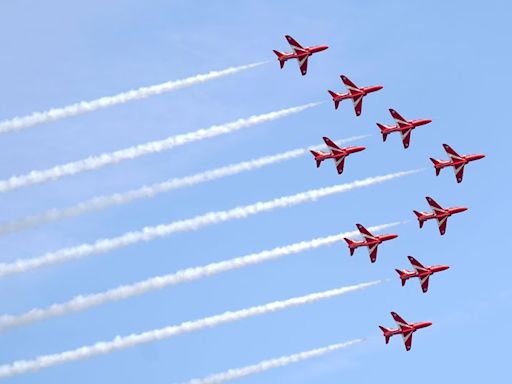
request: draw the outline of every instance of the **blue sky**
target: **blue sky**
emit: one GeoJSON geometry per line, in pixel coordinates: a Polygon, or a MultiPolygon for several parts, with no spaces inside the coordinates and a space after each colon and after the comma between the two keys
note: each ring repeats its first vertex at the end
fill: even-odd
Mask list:
{"type": "Polygon", "coordinates": [[[225,3],[174,1],[89,1],[85,3],[9,1],[0,5],[0,42],[3,49],[0,68],[0,120],[204,72],[274,58],[271,49],[288,50],[283,34],[290,34],[305,45],[326,44],[331,48],[311,58],[307,77],[301,77],[295,62],[281,70],[276,62],[221,80],[0,137],[0,178],[7,177],[256,114],[314,101],[327,101],[315,109],[251,129],[0,196],[1,220],[13,219],[55,206],[64,207],[96,195],[115,192],[260,156],[319,143],[323,134],[337,139],[366,133],[373,136],[357,143],[369,149],[349,159],[342,177],[327,163],[317,170],[312,159],[305,157],[249,173],[0,238],[0,261],[32,257],[57,249],[203,213],[395,171],[426,167],[423,173],[303,205],[141,244],[101,255],[0,280],[0,313],[16,313],[164,273],[352,229],[357,221],[369,226],[399,220],[412,220],[396,228],[400,238],[381,247],[378,262],[372,266],[364,249],[351,258],[344,244],[324,248],[6,332],[0,335],[0,363],[7,363],[198,318],[345,285],[389,277],[390,283],[346,296],[65,365],[10,379],[12,383],[101,382],[174,382],[354,338],[368,337],[368,342],[332,355],[247,378],[248,383],[321,383],[390,381],[399,377],[413,377],[416,383],[436,381],[501,382],[508,373],[508,319],[512,314],[507,239],[510,210],[509,153],[510,31],[508,2],[412,2],[300,1],[289,4],[269,1],[225,3]],[[325,89],[344,90],[338,78],[342,72],[359,85],[383,84],[385,89],[366,98],[361,118],[356,118],[349,103],[334,111],[325,89]],[[424,195],[431,195],[444,205],[466,205],[471,210],[450,219],[446,236],[440,237],[433,222],[418,230],[411,209],[427,210],[424,195]],[[431,118],[434,122],[413,132],[410,148],[405,152],[394,134],[383,144],[374,122],[391,123],[387,108],[394,107],[407,118],[431,118]],[[488,157],[467,167],[464,182],[458,186],[450,169],[436,178],[427,157],[446,158],[441,144],[446,142],[462,153],[484,152],[488,157]],[[407,267],[409,254],[428,264],[447,263],[453,268],[432,278],[430,292],[423,296],[415,280],[402,289],[393,269],[407,267]],[[416,333],[412,352],[406,353],[398,337],[386,346],[376,325],[393,325],[390,310],[398,311],[408,321],[434,321],[433,327],[416,333]]]}

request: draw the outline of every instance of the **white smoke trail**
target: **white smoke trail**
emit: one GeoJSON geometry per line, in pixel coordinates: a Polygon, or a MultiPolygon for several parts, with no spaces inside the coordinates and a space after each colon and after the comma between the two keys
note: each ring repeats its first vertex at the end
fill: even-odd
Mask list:
{"type": "Polygon", "coordinates": [[[201,74],[183,79],[165,82],[160,84],[140,88],[117,94],[118,95],[104,97],[89,101],[84,101],[60,108],[51,109],[46,111],[33,113],[23,117],[18,117],[8,120],[0,121],[0,133],[16,131],[31,127],[37,125],[46,123],[91,112],[96,110],[105,108],[152,96],[161,94],[188,87],[222,77],[230,75],[265,64],[268,62],[260,62],[247,65],[232,67],[223,70],[211,71],[205,74],[201,74]]]}
{"type": "Polygon", "coordinates": [[[22,259],[9,263],[0,263],[0,277],[12,274],[20,273],[50,265],[84,257],[90,255],[102,253],[144,241],[148,241],[178,232],[193,231],[203,227],[237,219],[242,219],[257,214],[270,211],[279,208],[283,208],[314,201],[327,196],[381,183],[418,172],[418,170],[410,170],[380,176],[372,177],[343,184],[308,191],[289,196],[280,197],[272,200],[234,208],[226,211],[214,211],[188,219],[151,227],[146,227],[138,231],[129,232],[117,237],[112,238],[100,239],[93,243],[87,243],[45,254],[39,257],[27,259],[22,259]]]}
{"type": "Polygon", "coordinates": [[[100,355],[106,354],[143,344],[157,341],[206,328],[211,328],[224,324],[293,307],[311,303],[321,300],[343,295],[347,293],[368,288],[384,282],[379,280],[310,294],[281,301],[277,301],[236,311],[228,311],[221,314],[162,328],[125,336],[117,336],[113,340],[101,342],[60,353],[40,356],[32,360],[22,360],[0,366],[0,379],[77,360],[85,359],[100,355]]]}
{"type": "Polygon", "coordinates": [[[285,366],[321,356],[330,353],[361,343],[366,340],[362,339],[355,339],[347,342],[334,344],[324,347],[298,353],[260,362],[256,364],[240,368],[233,369],[220,373],[210,375],[203,378],[197,378],[182,384],[217,384],[245,377],[263,372],[268,370],[285,366]]]}
{"type": "Polygon", "coordinates": [[[215,125],[208,128],[195,131],[170,137],[164,140],[154,141],[112,152],[90,157],[77,161],[55,166],[51,168],[43,170],[34,170],[26,174],[17,176],[13,176],[8,179],[0,180],[0,192],[6,192],[36,184],[56,180],[66,176],[74,175],[79,173],[98,169],[108,165],[135,158],[149,154],[171,149],[175,147],[229,133],[288,116],[318,105],[322,103],[310,103],[304,105],[293,107],[259,115],[255,115],[228,123],[220,125],[215,125]]]}
{"type": "MultiPolygon", "coordinates": [[[[86,213],[105,209],[111,206],[126,204],[138,199],[155,197],[157,194],[191,186],[202,183],[207,182],[263,167],[280,162],[293,159],[302,156],[312,150],[322,149],[325,145],[320,145],[307,148],[303,148],[292,150],[278,154],[267,156],[222,167],[192,175],[179,178],[170,179],[163,182],[145,186],[122,193],[117,193],[105,196],[98,196],[80,203],[73,206],[61,209],[54,208],[46,211],[40,214],[30,216],[0,225],[0,235],[34,227],[47,223],[58,221],[67,218],[75,217],[86,213]]],[[[340,144],[368,137],[369,135],[363,136],[356,136],[336,141],[340,144]]]]}
{"type": "MultiPolygon", "coordinates": [[[[94,307],[144,294],[170,286],[192,281],[229,271],[277,259],[282,257],[333,244],[342,241],[344,237],[351,237],[359,234],[358,230],[300,242],[235,258],[230,260],[216,262],[201,266],[183,269],[171,274],[157,276],[128,285],[125,285],[99,293],[83,295],[79,295],[66,302],[51,305],[45,308],[35,308],[25,313],[18,315],[0,315],[0,332],[13,327],[29,324],[46,319],[85,310],[94,307]]],[[[370,231],[379,231],[400,224],[399,222],[370,227],[370,231]]]]}

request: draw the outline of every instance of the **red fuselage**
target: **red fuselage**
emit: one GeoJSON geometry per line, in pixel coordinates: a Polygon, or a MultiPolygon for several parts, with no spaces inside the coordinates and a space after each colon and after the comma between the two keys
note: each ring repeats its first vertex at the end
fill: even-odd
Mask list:
{"type": "Polygon", "coordinates": [[[376,85],[378,86],[374,86],[362,87],[357,90],[359,91],[355,91],[344,93],[336,93],[336,94],[332,96],[334,101],[341,101],[347,99],[355,99],[361,96],[366,96],[367,94],[381,90],[384,86],[376,85]]]}
{"type": "Polygon", "coordinates": [[[360,241],[352,241],[352,242],[349,246],[350,249],[353,249],[364,246],[369,247],[380,244],[385,241],[391,240],[396,238],[399,236],[396,234],[384,234],[382,235],[376,235],[375,234],[374,239],[367,239],[360,241]]]}
{"type": "Polygon", "coordinates": [[[278,59],[281,61],[286,61],[290,59],[300,59],[305,57],[306,56],[310,56],[314,54],[315,53],[323,51],[329,48],[325,45],[317,45],[319,46],[305,47],[304,49],[305,53],[299,53],[299,54],[291,52],[283,52],[281,57],[278,59]]]}
{"type": "Polygon", "coordinates": [[[407,270],[403,270],[399,271],[401,272],[400,278],[405,281],[411,278],[413,278],[417,277],[421,279],[425,277],[433,275],[435,273],[443,271],[449,269],[449,266],[445,265],[435,265],[437,266],[432,266],[426,267],[424,272],[411,271],[407,270]]]}
{"type": "Polygon", "coordinates": [[[437,163],[433,165],[437,169],[442,169],[446,167],[452,166],[457,168],[468,163],[472,161],[479,160],[485,157],[485,155],[483,154],[470,154],[472,155],[467,155],[461,156],[461,160],[437,160],[437,163]]]}
{"type": "Polygon", "coordinates": [[[436,211],[430,213],[426,212],[420,212],[421,216],[418,217],[418,220],[421,222],[433,219],[441,219],[449,217],[454,214],[460,213],[465,211],[469,209],[466,207],[452,207],[450,208],[446,208],[437,212],[434,212],[436,211]]]}
{"type": "Polygon", "coordinates": [[[419,329],[425,328],[431,326],[433,322],[418,322],[402,326],[401,328],[392,329],[388,329],[384,332],[384,336],[387,337],[400,334],[406,334],[410,332],[415,332],[419,329]]]}
{"type": "Polygon", "coordinates": [[[346,147],[342,148],[339,151],[333,152],[316,151],[315,158],[316,160],[321,162],[327,159],[333,159],[337,160],[341,158],[343,158],[353,153],[359,152],[364,150],[367,148],[363,146],[354,146],[350,147],[346,147]]]}
{"type": "Polygon", "coordinates": [[[381,124],[381,126],[385,128],[387,133],[405,131],[407,131],[411,129],[415,129],[417,127],[428,124],[432,122],[432,120],[428,119],[419,119],[415,120],[410,120],[406,122],[408,123],[401,126],[397,125],[388,126],[388,125],[381,124]]]}

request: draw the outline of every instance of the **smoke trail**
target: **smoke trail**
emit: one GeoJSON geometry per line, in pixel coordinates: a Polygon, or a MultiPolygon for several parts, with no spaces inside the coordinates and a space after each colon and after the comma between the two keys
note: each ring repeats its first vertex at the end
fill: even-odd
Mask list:
{"type": "Polygon", "coordinates": [[[226,211],[214,211],[188,219],[178,221],[167,224],[163,224],[151,227],[146,227],[138,231],[128,232],[120,236],[112,238],[100,239],[93,243],[87,243],[45,254],[39,257],[27,259],[20,259],[11,263],[0,263],[0,276],[21,273],[26,271],[91,255],[102,253],[144,241],[148,241],[178,232],[193,231],[203,227],[237,219],[242,219],[259,213],[266,212],[279,208],[283,208],[314,201],[327,196],[381,183],[418,172],[418,170],[412,170],[388,174],[383,176],[372,177],[343,184],[308,191],[289,196],[280,197],[272,200],[234,208],[226,211]]]}
{"type": "MultiPolygon", "coordinates": [[[[114,205],[119,205],[126,204],[138,199],[153,197],[158,194],[180,188],[189,187],[198,184],[256,169],[269,165],[299,157],[305,154],[310,150],[315,150],[323,148],[323,145],[313,146],[313,147],[297,149],[274,155],[263,157],[202,172],[194,175],[170,179],[163,182],[145,186],[122,193],[117,193],[105,196],[98,196],[70,207],[60,209],[54,208],[37,215],[30,216],[0,225],[0,235],[41,225],[47,223],[58,221],[66,218],[75,217],[85,213],[101,210],[114,205]]],[[[337,140],[340,144],[368,137],[369,135],[363,136],[356,136],[341,140],[337,140]]]]}
{"type": "Polygon", "coordinates": [[[260,62],[247,65],[232,67],[222,70],[214,71],[174,81],[170,81],[156,85],[143,87],[114,95],[89,101],[84,101],[60,108],[56,108],[41,112],[36,112],[24,117],[18,117],[0,122],[0,133],[22,130],[33,126],[50,122],[87,113],[97,110],[160,94],[169,92],[233,74],[265,64],[267,62],[260,62]]]}
{"type": "Polygon", "coordinates": [[[164,140],[154,141],[112,152],[90,157],[77,161],[55,166],[51,168],[43,170],[34,170],[26,174],[18,176],[13,176],[5,180],[0,180],[0,192],[6,192],[36,184],[56,180],[63,177],[97,169],[126,160],[132,159],[149,154],[171,149],[175,147],[229,133],[284,117],[321,104],[322,103],[310,103],[304,105],[293,107],[259,115],[255,115],[228,123],[220,125],[215,125],[208,128],[195,131],[170,137],[164,140]]]}
{"type": "MultiPolygon", "coordinates": [[[[248,266],[254,265],[286,256],[329,245],[342,241],[344,237],[351,237],[359,234],[358,230],[300,242],[235,258],[230,260],[216,262],[201,266],[183,269],[171,274],[157,276],[128,285],[125,285],[99,293],[84,295],[79,295],[66,302],[51,305],[45,308],[35,308],[20,315],[0,315],[0,332],[13,327],[30,324],[37,321],[85,310],[94,307],[140,295],[170,286],[192,281],[248,266]]],[[[369,231],[379,231],[400,224],[399,222],[370,227],[369,231]]]]}
{"type": "Polygon", "coordinates": [[[142,344],[161,340],[206,328],[210,328],[224,324],[293,307],[311,303],[321,300],[338,296],[377,285],[384,281],[379,280],[310,294],[281,301],[277,301],[236,311],[228,311],[221,314],[162,328],[125,336],[118,336],[110,341],[101,342],[60,353],[40,356],[32,360],[23,360],[0,366],[0,378],[4,378],[77,360],[90,358],[98,355],[107,354],[142,344]]]}
{"type": "Polygon", "coordinates": [[[281,357],[269,360],[262,361],[256,364],[241,368],[231,369],[221,373],[213,374],[203,378],[189,380],[185,384],[217,384],[241,378],[266,371],[271,369],[285,366],[291,364],[300,362],[317,357],[361,343],[366,340],[362,339],[356,339],[343,343],[332,344],[328,346],[281,357]]]}

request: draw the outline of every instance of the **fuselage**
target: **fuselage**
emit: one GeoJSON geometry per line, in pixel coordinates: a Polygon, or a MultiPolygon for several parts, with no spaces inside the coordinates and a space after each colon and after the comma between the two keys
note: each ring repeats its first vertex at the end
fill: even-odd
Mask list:
{"type": "Polygon", "coordinates": [[[411,120],[407,121],[407,124],[404,124],[400,126],[398,125],[399,124],[390,126],[386,125],[383,125],[383,126],[389,134],[391,132],[403,131],[407,131],[411,129],[415,129],[417,127],[428,124],[432,122],[432,120],[428,119],[418,119],[416,120],[411,120]]]}
{"type": "Polygon", "coordinates": [[[347,99],[352,99],[357,98],[361,96],[366,96],[367,94],[381,90],[384,86],[376,85],[378,86],[374,86],[362,87],[355,91],[344,93],[339,93],[332,97],[334,101],[339,101],[347,99]]]}
{"type": "Polygon", "coordinates": [[[418,322],[402,326],[401,328],[392,329],[388,329],[387,332],[387,336],[391,336],[399,334],[406,334],[410,332],[415,332],[419,329],[425,328],[431,326],[433,322],[418,322]]]}
{"type": "Polygon", "coordinates": [[[367,148],[363,146],[353,146],[351,147],[346,147],[342,148],[338,151],[334,152],[330,152],[318,151],[315,157],[317,160],[322,161],[328,159],[333,159],[337,160],[338,159],[343,158],[353,153],[359,152],[364,150],[367,148]]]}
{"type": "Polygon", "coordinates": [[[364,246],[370,247],[376,244],[381,244],[382,242],[394,239],[398,237],[398,235],[394,234],[385,234],[381,235],[378,235],[374,236],[374,239],[367,239],[360,241],[353,241],[352,245],[349,246],[352,248],[356,248],[364,246]]]}
{"type": "Polygon", "coordinates": [[[304,53],[284,52],[281,57],[280,60],[287,61],[285,60],[303,58],[306,56],[310,56],[314,54],[315,53],[323,51],[329,48],[325,45],[317,45],[319,46],[305,47],[304,49],[304,53]]]}
{"type": "Polygon", "coordinates": [[[415,271],[403,270],[401,271],[402,273],[400,277],[403,280],[407,280],[411,278],[415,278],[417,277],[421,279],[425,277],[429,276],[435,273],[449,269],[449,266],[445,265],[437,265],[433,266],[425,267],[425,271],[419,272],[415,271]]]}
{"type": "Polygon", "coordinates": [[[420,219],[418,220],[425,221],[433,219],[442,219],[446,217],[450,217],[451,215],[463,212],[469,209],[466,207],[453,207],[451,208],[447,208],[441,211],[437,212],[420,212],[422,216],[418,218],[420,219]]]}
{"type": "Polygon", "coordinates": [[[440,169],[451,166],[456,167],[460,167],[458,166],[464,165],[472,161],[478,160],[483,158],[486,156],[483,154],[470,154],[472,155],[467,155],[461,156],[461,160],[437,160],[438,163],[434,165],[436,169],[440,169]]]}

